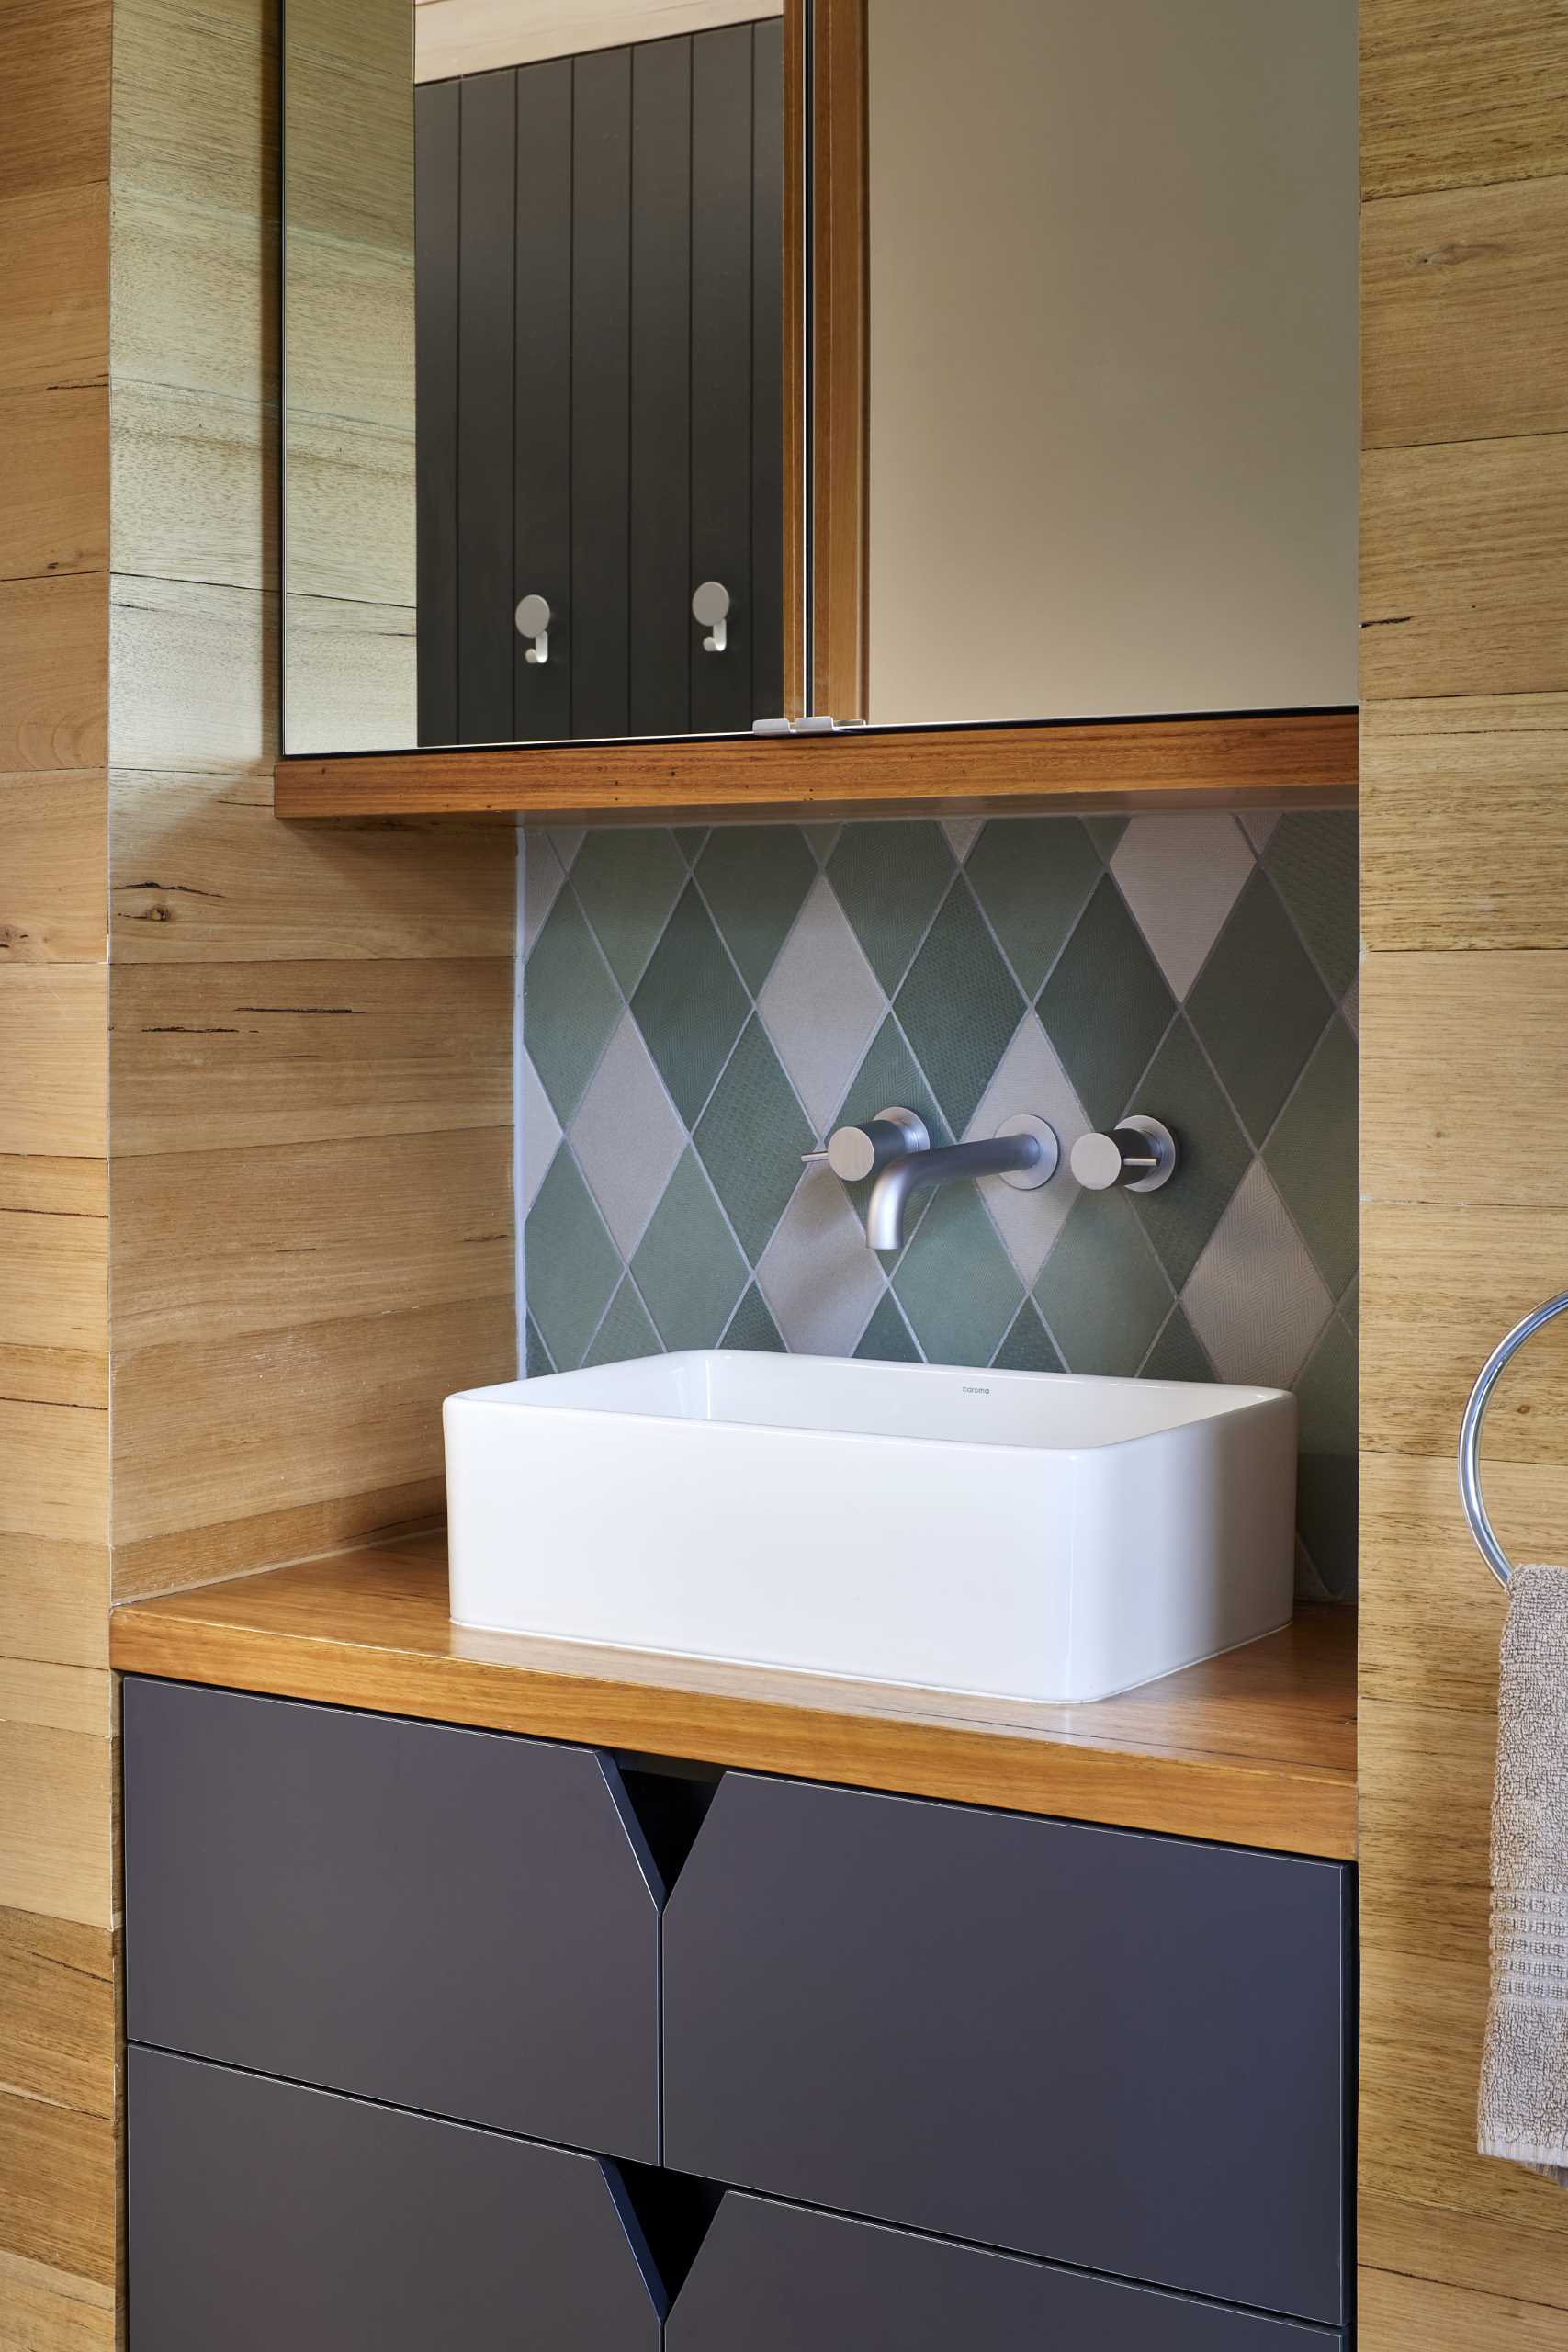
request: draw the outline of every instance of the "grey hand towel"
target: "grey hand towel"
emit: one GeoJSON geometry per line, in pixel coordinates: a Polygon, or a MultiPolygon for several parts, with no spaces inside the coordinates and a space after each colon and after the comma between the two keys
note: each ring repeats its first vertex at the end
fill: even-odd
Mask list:
{"type": "Polygon", "coordinates": [[[1536,1565],[1513,1571],[1501,1657],[1497,1758],[1492,1829],[1491,1996],[1483,2059],[1478,2138],[1481,2154],[1514,2160],[1568,2188],[1568,1568],[1536,1565]]]}

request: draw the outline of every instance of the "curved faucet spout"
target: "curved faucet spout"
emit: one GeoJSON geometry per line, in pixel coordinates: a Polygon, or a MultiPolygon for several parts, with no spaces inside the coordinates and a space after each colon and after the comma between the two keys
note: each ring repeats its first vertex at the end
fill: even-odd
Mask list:
{"type": "Polygon", "coordinates": [[[908,1204],[918,1192],[961,1179],[1015,1172],[1036,1167],[1043,1156],[1043,1144],[1033,1133],[1021,1133],[901,1155],[887,1164],[874,1181],[867,1210],[867,1241],[872,1250],[884,1251],[901,1248],[908,1204]]]}

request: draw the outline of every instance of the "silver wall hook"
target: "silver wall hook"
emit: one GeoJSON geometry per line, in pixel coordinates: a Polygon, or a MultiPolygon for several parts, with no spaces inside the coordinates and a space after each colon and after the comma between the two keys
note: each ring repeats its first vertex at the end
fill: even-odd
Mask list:
{"type": "Polygon", "coordinates": [[[724,653],[727,649],[727,617],[731,606],[730,594],[723,583],[715,580],[707,580],[698,586],[692,598],[692,609],[694,619],[707,631],[703,639],[703,649],[709,653],[724,653]]]}
{"type": "Polygon", "coordinates": [[[535,593],[523,596],[514,610],[514,625],[519,634],[532,639],[525,654],[525,661],[532,665],[544,666],[548,661],[548,634],[553,616],[549,603],[541,594],[535,593]]]}

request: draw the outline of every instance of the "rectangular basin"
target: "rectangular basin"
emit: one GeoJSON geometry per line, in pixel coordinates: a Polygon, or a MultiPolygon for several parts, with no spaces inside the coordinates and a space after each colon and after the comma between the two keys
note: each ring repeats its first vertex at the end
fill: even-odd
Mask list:
{"type": "Polygon", "coordinates": [[[1280,1628],[1292,1613],[1295,1400],[1264,1388],[956,1369],[716,1351],[670,1354],[468,1391],[445,1402],[453,1620],[465,1626],[718,1658],[1010,1699],[1075,1703],[1109,1695],[1280,1628]]]}

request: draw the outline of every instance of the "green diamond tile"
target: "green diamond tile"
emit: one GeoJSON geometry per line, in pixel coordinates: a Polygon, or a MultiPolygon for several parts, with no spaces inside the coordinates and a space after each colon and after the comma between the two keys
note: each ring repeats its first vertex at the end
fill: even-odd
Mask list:
{"type": "Polygon", "coordinates": [[[1126,817],[1108,815],[1085,819],[1086,828],[1101,857],[1108,865],[1120,842],[1129,821],[1126,817]]]}
{"type": "Polygon", "coordinates": [[[1032,1296],[1067,1367],[1075,1373],[1126,1376],[1135,1374],[1169,1312],[1173,1295],[1124,1193],[1083,1193],[1077,1199],[1035,1284],[1032,1296]]]}
{"type": "Polygon", "coordinates": [[[577,1369],[623,1271],[621,1261],[570,1150],[558,1150],[525,1222],[525,1288],[529,1309],[558,1371],[577,1369]]]}
{"type": "Polygon", "coordinates": [[[1186,1002],[1188,1013],[1253,1142],[1261,1144],[1325,1028],[1332,1002],[1272,885],[1260,870],[1246,885],[1186,1002]]]}
{"type": "Polygon", "coordinates": [[[570,885],[564,886],[527,961],[525,986],[525,1023],[529,1055],[558,1120],[566,1125],[576,1108],[621,1012],[622,999],[570,885]]]}
{"type": "Polygon", "coordinates": [[[954,882],[896,1000],[895,1008],[908,1040],[932,1086],[952,1133],[962,1135],[1025,1010],[1017,987],[998,951],[962,876],[954,882]]]}
{"type": "Polygon", "coordinates": [[[1180,1154],[1177,1174],[1158,1193],[1127,1195],[1174,1286],[1179,1289],[1196,1263],[1247,1170],[1253,1154],[1184,1016],[1173,1025],[1139,1087],[1140,1099],[1172,1128],[1180,1154]]]}
{"type": "Polygon", "coordinates": [[[530,1378],[553,1374],[554,1366],[532,1316],[528,1315],[525,1318],[524,1377],[530,1378]]]}
{"type": "Polygon", "coordinates": [[[932,821],[847,825],[826,869],[836,894],[880,983],[890,994],[897,989],[954,873],[953,858],[939,826],[932,821]]]}
{"type": "Polygon", "coordinates": [[[687,876],[686,867],[670,831],[607,829],[590,831],[573,868],[572,885],[618,982],[627,994],[635,989],[687,876]]]}
{"type": "Polygon", "coordinates": [[[1023,1295],[1021,1283],[974,1185],[962,1182],[938,1191],[899,1263],[893,1286],[917,1340],[928,1362],[986,1366],[1015,1318],[1023,1295]]]}
{"type": "Polygon", "coordinates": [[[1083,822],[1072,817],[989,820],[966,862],[966,875],[1021,985],[1032,999],[1040,988],[1101,876],[1101,859],[1083,822]]]}
{"type": "Polygon", "coordinates": [[[1269,1137],[1263,1158],[1331,1293],[1337,1298],[1356,1273],[1359,1251],[1358,1055],[1345,1023],[1337,1017],[1329,1024],[1269,1137]]]}
{"type": "Polygon", "coordinates": [[[1214,1369],[1179,1304],[1176,1305],[1142,1368],[1144,1377],[1165,1380],[1213,1382],[1214,1369]]]}
{"type": "Polygon", "coordinates": [[[816,1139],[760,1020],[751,1017],[710,1099],[694,1137],[716,1192],[751,1262],[761,1256],[799,1180],[802,1155],[812,1148],[816,1139]]]}
{"type": "Polygon", "coordinates": [[[619,1362],[661,1352],[660,1340],[629,1278],[622,1281],[583,1360],[585,1366],[619,1362]]]}
{"type": "Polygon", "coordinates": [[[1296,1383],[1301,1452],[1298,1468],[1297,1530],[1326,1590],[1346,1600],[1355,1594],[1357,1557],[1357,1349],[1342,1322],[1333,1317],[1296,1383]]]}
{"type": "Polygon", "coordinates": [[[1175,1007],[1171,992],[1112,879],[1102,877],[1039,1000],[1039,1015],[1086,1111],[1100,1128],[1108,1128],[1126,1109],[1139,1107],[1169,1117],[1156,1105],[1132,1105],[1128,1099],[1159,1043],[1175,1007]]]}
{"type": "Polygon", "coordinates": [[[860,1124],[887,1107],[905,1107],[916,1113],[927,1123],[933,1145],[950,1143],[953,1138],[935,1098],[912,1057],[896,1018],[890,1013],[879,1028],[832,1123],[833,1126],[860,1124]]]}
{"type": "Polygon", "coordinates": [[[1354,812],[1292,812],[1283,818],[1267,844],[1263,861],[1337,1001],[1354,980],[1359,962],[1359,821],[1354,812]]]}
{"type": "Polygon", "coordinates": [[[723,1349],[781,1353],[787,1351],[783,1339],[761,1295],[754,1284],[747,1289],[720,1342],[723,1349]]]}
{"type": "Polygon", "coordinates": [[[1060,1374],[1066,1369],[1032,1302],[1027,1298],[993,1359],[996,1369],[1060,1374]]]}
{"type": "Polygon", "coordinates": [[[802,831],[808,847],[819,865],[826,865],[844,829],[839,824],[803,827],[802,831]]]}
{"type": "Polygon", "coordinates": [[[694,885],[687,884],[631,1002],[642,1035],[687,1126],[694,1122],[749,1014],[747,997],[694,885]]]}
{"type": "Polygon", "coordinates": [[[689,1148],[682,1156],[632,1261],[631,1270],[666,1349],[672,1351],[716,1346],[747,1280],[747,1270],[695,1153],[689,1148]]]}
{"type": "Polygon", "coordinates": [[[710,834],[711,829],[705,827],[673,829],[672,839],[689,864],[694,865],[710,834]]]}
{"type": "Polygon", "coordinates": [[[856,1358],[886,1362],[916,1363],[921,1361],[920,1352],[892,1294],[888,1291],[875,1309],[854,1351],[856,1358]]]}
{"type": "Polygon", "coordinates": [[[716,923],[752,993],[761,989],[816,876],[816,865],[799,829],[789,827],[736,827],[716,829],[697,865],[698,878],[716,923]]]}

